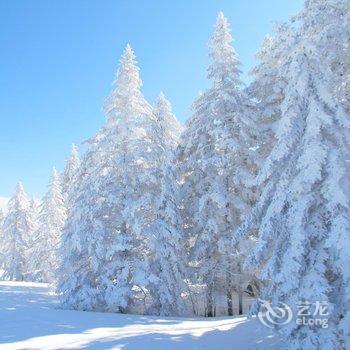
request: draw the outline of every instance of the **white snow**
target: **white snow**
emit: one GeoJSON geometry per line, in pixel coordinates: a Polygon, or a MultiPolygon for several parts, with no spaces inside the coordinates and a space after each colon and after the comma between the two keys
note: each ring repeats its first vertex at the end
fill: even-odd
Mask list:
{"type": "Polygon", "coordinates": [[[7,205],[9,198],[5,197],[0,197],[0,209],[2,209],[5,213],[7,210],[7,205]]]}
{"type": "Polygon", "coordinates": [[[174,318],[163,318],[134,315],[61,310],[55,295],[49,292],[48,285],[41,283],[17,282],[0,282],[0,350],[29,349],[122,349],[135,350],[180,349],[184,350],[199,349],[233,349],[237,350],[254,349],[273,349],[276,340],[267,328],[262,328],[256,320],[248,320],[244,317],[234,318],[200,318],[196,319],[174,318]]]}

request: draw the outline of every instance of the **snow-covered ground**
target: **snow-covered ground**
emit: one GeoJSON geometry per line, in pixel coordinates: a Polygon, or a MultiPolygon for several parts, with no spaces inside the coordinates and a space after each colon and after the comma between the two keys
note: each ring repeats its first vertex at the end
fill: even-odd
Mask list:
{"type": "Polygon", "coordinates": [[[188,350],[197,349],[233,349],[237,350],[254,349],[273,349],[276,341],[266,328],[262,328],[256,320],[248,320],[244,317],[236,318],[195,319],[150,317],[134,315],[114,314],[60,310],[55,295],[49,293],[46,284],[18,282],[0,282],[0,350],[29,349],[125,349],[143,350],[176,349],[188,350]]]}

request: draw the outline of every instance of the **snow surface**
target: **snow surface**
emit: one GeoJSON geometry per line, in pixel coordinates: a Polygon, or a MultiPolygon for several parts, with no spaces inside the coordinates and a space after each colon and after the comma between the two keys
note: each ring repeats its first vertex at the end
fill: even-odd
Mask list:
{"type": "Polygon", "coordinates": [[[194,349],[233,349],[237,350],[254,349],[274,349],[276,340],[267,328],[262,328],[256,320],[248,320],[244,317],[234,318],[200,318],[196,319],[174,318],[164,318],[134,315],[72,311],[60,309],[56,296],[49,292],[47,284],[23,282],[0,282],[0,350],[29,349],[126,349],[142,350],[175,349],[189,350],[194,349]]]}

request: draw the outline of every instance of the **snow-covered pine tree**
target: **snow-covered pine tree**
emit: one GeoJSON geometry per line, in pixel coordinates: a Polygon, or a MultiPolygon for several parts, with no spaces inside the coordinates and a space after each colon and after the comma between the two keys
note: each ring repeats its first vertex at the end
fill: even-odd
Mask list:
{"type": "Polygon", "coordinates": [[[172,111],[172,108],[170,103],[166,98],[163,92],[161,92],[158,98],[154,107],[154,113],[157,119],[158,126],[159,126],[164,136],[162,137],[166,146],[168,150],[174,150],[176,147],[178,145],[182,128],[176,117],[172,111]]]}
{"type": "Polygon", "coordinates": [[[105,106],[107,122],[92,140],[82,163],[83,176],[76,190],[76,199],[67,221],[62,248],[64,255],[61,282],[59,288],[64,304],[72,308],[85,309],[95,309],[124,312],[134,306],[135,285],[146,285],[145,276],[149,275],[144,269],[146,256],[149,252],[149,240],[145,233],[155,217],[157,200],[160,192],[161,169],[160,165],[165,159],[165,148],[160,137],[162,134],[152,110],[140,91],[142,85],[134,53],[128,44],[121,59],[114,86],[105,106]]]}
{"type": "Polygon", "coordinates": [[[37,197],[33,196],[32,197],[29,204],[30,212],[32,217],[32,221],[36,223],[37,224],[39,218],[41,202],[37,197]]]}
{"type": "Polygon", "coordinates": [[[56,272],[58,268],[60,259],[59,256],[59,249],[61,237],[61,232],[66,219],[67,211],[65,201],[63,196],[60,178],[55,168],[53,168],[50,181],[47,192],[42,200],[40,213],[39,216],[39,226],[35,234],[35,239],[32,256],[33,273],[35,274],[36,280],[50,283],[54,283],[56,279],[56,272]]]}
{"type": "MultiPolygon", "coordinates": [[[[269,155],[276,142],[275,130],[281,116],[281,106],[284,96],[283,90],[286,84],[285,78],[281,75],[281,71],[280,67],[285,63],[285,54],[291,47],[294,33],[292,27],[284,23],[279,23],[274,25],[274,36],[267,35],[264,39],[261,48],[256,56],[258,63],[250,73],[254,78],[252,82],[248,87],[246,91],[252,103],[250,107],[252,113],[255,117],[255,123],[254,127],[256,136],[256,142],[252,150],[252,157],[256,166],[255,173],[259,172],[265,161],[269,155]]],[[[245,252],[248,253],[252,250],[257,238],[256,236],[257,228],[252,228],[246,236],[245,243],[245,252]]],[[[251,270],[250,272],[255,277],[249,281],[253,287],[255,296],[259,293],[262,287],[258,271],[251,270]]],[[[250,183],[255,190],[255,197],[259,198],[261,192],[265,186],[265,182],[255,178],[250,183]]],[[[234,237],[236,244],[242,241],[242,236],[238,237],[234,237]]]]}
{"type": "MultiPolygon", "coordinates": [[[[280,68],[286,82],[283,92],[284,97],[281,107],[281,116],[276,129],[276,143],[258,177],[259,183],[267,183],[250,217],[241,229],[242,233],[255,225],[259,228],[259,241],[256,248],[247,261],[247,265],[261,269],[261,276],[267,284],[262,298],[286,303],[296,312],[298,302],[310,302],[314,307],[317,302],[329,303],[329,327],[325,328],[297,324],[293,322],[279,329],[286,335],[285,347],[289,349],[344,349],[344,332],[349,332],[350,239],[349,176],[349,146],[350,122],[341,106],[333,96],[332,73],[323,55],[327,51],[321,42],[327,35],[328,20],[320,21],[320,12],[312,10],[312,1],[307,1],[305,9],[299,18],[300,24],[297,28],[292,50],[285,52],[284,64],[280,68]]],[[[317,2],[323,9],[327,2],[317,2]]],[[[332,1],[332,7],[337,4],[332,1]]]]}
{"type": "Polygon", "coordinates": [[[253,137],[250,133],[253,128],[253,120],[248,111],[249,101],[241,89],[242,85],[240,78],[239,62],[236,53],[231,44],[232,40],[229,23],[221,11],[217,19],[214,33],[210,41],[212,63],[208,70],[208,77],[212,83],[211,87],[196,100],[193,107],[194,113],[187,123],[187,127],[184,131],[178,153],[182,176],[182,198],[184,198],[184,223],[192,243],[191,257],[196,273],[207,287],[207,316],[214,316],[214,292],[219,279],[223,279],[227,295],[228,313],[232,315],[232,292],[234,288],[242,292],[239,278],[234,281],[233,276],[242,277],[242,252],[235,246],[236,252],[232,253],[229,242],[237,227],[244,218],[253,201],[253,193],[247,182],[251,179],[254,164],[250,163],[250,152],[253,137]]]}
{"type": "Polygon", "coordinates": [[[3,225],[3,232],[1,246],[1,253],[0,270],[2,270],[1,278],[7,280],[14,280],[21,281],[27,279],[28,266],[26,258],[27,249],[31,246],[31,242],[32,226],[29,213],[29,202],[27,196],[21,183],[18,183],[14,194],[8,203],[8,211],[5,217],[3,225]]]}
{"type": "Polygon", "coordinates": [[[82,159],[79,174],[80,178],[73,190],[72,194],[75,199],[68,211],[66,222],[62,231],[59,252],[60,261],[58,271],[57,292],[60,296],[63,307],[85,310],[98,309],[102,309],[102,293],[97,287],[97,283],[100,273],[94,265],[94,261],[91,258],[91,246],[94,235],[98,235],[99,223],[97,217],[97,213],[103,218],[102,206],[103,202],[103,195],[98,190],[98,185],[96,173],[102,163],[99,141],[105,139],[107,131],[106,127],[97,133],[93,139],[89,140],[89,147],[88,151],[82,159]]]}
{"type": "Polygon", "coordinates": [[[184,251],[185,243],[181,228],[181,221],[179,220],[178,197],[178,172],[175,166],[173,152],[178,145],[182,128],[172,111],[170,102],[166,99],[164,94],[161,92],[157,100],[153,110],[159,130],[159,137],[164,148],[164,152],[161,164],[162,176],[160,192],[160,196],[158,200],[157,213],[152,223],[149,228],[149,255],[146,263],[148,276],[146,278],[146,285],[152,299],[152,303],[147,312],[159,315],[180,315],[185,313],[185,306],[181,294],[185,289],[184,279],[186,262],[184,251]]]}
{"type": "Polygon", "coordinates": [[[30,244],[26,250],[27,272],[27,279],[31,281],[39,281],[36,271],[35,261],[36,261],[35,257],[36,243],[37,231],[39,227],[40,202],[37,198],[33,196],[29,203],[29,207],[28,211],[29,215],[29,220],[31,224],[30,240],[30,244]]]}
{"type": "MultiPolygon", "coordinates": [[[[350,256],[349,252],[350,242],[349,228],[350,224],[349,195],[350,191],[348,174],[350,167],[350,136],[349,132],[350,120],[350,28],[350,5],[348,0],[332,0],[328,1],[312,0],[306,0],[304,9],[298,17],[300,24],[300,35],[310,40],[311,48],[319,61],[323,63],[322,69],[326,72],[324,79],[327,91],[335,92],[336,97],[340,103],[338,110],[332,109],[337,120],[337,113],[344,121],[345,127],[340,134],[342,138],[338,144],[334,144],[333,147],[339,147],[339,155],[345,158],[339,159],[340,166],[344,172],[344,181],[335,169],[333,173],[340,177],[329,180],[339,185],[347,199],[345,207],[341,208],[335,204],[341,202],[341,192],[336,192],[335,188],[329,191],[335,190],[330,196],[335,195],[334,210],[330,220],[332,224],[326,244],[326,252],[331,255],[326,265],[328,276],[333,275],[330,278],[333,291],[330,295],[330,301],[334,304],[333,321],[341,320],[339,327],[341,341],[346,341],[345,348],[350,347],[350,268],[350,256]]],[[[340,118],[337,126],[338,130],[344,127],[340,118]]],[[[330,186],[328,182],[326,186],[330,186]]]]}
{"type": "Polygon", "coordinates": [[[331,88],[347,113],[350,114],[350,20],[350,8],[348,0],[306,0],[304,10],[294,19],[302,20],[304,29],[313,35],[317,29],[318,37],[316,45],[319,49],[319,53],[323,58],[324,62],[327,63],[328,67],[332,73],[330,77],[331,88]],[[315,17],[318,20],[314,21],[315,17]]]}
{"type": "MultiPolygon", "coordinates": [[[[29,211],[30,219],[32,223],[32,227],[33,233],[38,229],[39,225],[39,218],[40,214],[41,202],[39,199],[34,196],[33,196],[30,201],[29,204],[29,211]]],[[[34,237],[34,234],[31,236],[34,237]]]]}
{"type": "Polygon", "coordinates": [[[79,175],[78,175],[80,164],[80,160],[77,146],[73,144],[71,148],[71,154],[67,159],[65,163],[65,167],[61,176],[62,180],[62,193],[67,203],[68,208],[73,200],[72,194],[76,185],[79,175]]]}
{"type": "MultiPolygon", "coordinates": [[[[254,161],[258,163],[258,167],[262,166],[265,160],[270,153],[276,141],[275,136],[275,126],[281,116],[281,104],[283,100],[283,89],[286,83],[285,78],[280,75],[280,68],[285,59],[284,55],[287,50],[290,49],[293,33],[292,29],[285,23],[275,25],[273,37],[269,35],[264,38],[261,49],[256,56],[259,63],[255,66],[251,72],[254,79],[247,89],[247,93],[252,100],[256,102],[252,107],[253,112],[256,116],[255,123],[258,136],[257,138],[254,161]]],[[[258,188],[262,188],[262,184],[255,184],[258,188]]]]}
{"type": "Polygon", "coordinates": [[[178,205],[179,201],[178,179],[177,168],[172,165],[176,163],[169,154],[169,161],[165,162],[163,169],[163,177],[158,209],[156,219],[150,227],[150,249],[151,251],[149,259],[150,275],[147,279],[147,289],[149,290],[152,300],[152,304],[149,311],[153,314],[165,316],[178,315],[183,315],[187,312],[181,294],[187,290],[183,279],[187,276],[186,271],[185,236],[182,232],[181,221],[178,205]]]}
{"type": "MultiPolygon", "coordinates": [[[[347,0],[339,0],[336,7],[334,6],[336,13],[330,13],[330,17],[333,18],[333,23],[336,28],[335,33],[332,38],[328,38],[328,46],[331,42],[335,45],[333,39],[337,39],[338,44],[336,53],[333,57],[335,58],[331,62],[332,70],[335,76],[335,81],[336,95],[348,115],[350,115],[350,7],[347,0]]],[[[331,52],[334,46],[329,46],[331,52]]],[[[328,5],[331,9],[331,4],[328,5]]]]}

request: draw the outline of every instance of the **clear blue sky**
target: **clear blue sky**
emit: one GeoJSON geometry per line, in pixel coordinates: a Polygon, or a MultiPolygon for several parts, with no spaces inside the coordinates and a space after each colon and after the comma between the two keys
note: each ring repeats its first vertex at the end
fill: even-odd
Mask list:
{"type": "Polygon", "coordinates": [[[206,75],[208,49],[207,45],[218,11],[222,9],[232,25],[235,47],[243,64],[244,77],[254,64],[254,56],[265,34],[270,33],[273,21],[284,20],[298,11],[302,6],[302,0],[128,0],[1,0],[0,8],[0,197],[7,197],[11,195],[18,180],[22,181],[29,194],[42,195],[45,191],[51,167],[55,164],[60,171],[72,143],[79,144],[94,134],[105,120],[101,109],[104,99],[108,93],[116,70],[119,58],[126,44],[130,42],[136,53],[141,70],[144,94],[152,104],[155,100],[162,89],[173,105],[173,109],[182,123],[189,117],[191,103],[198,93],[207,86],[206,75]]]}

